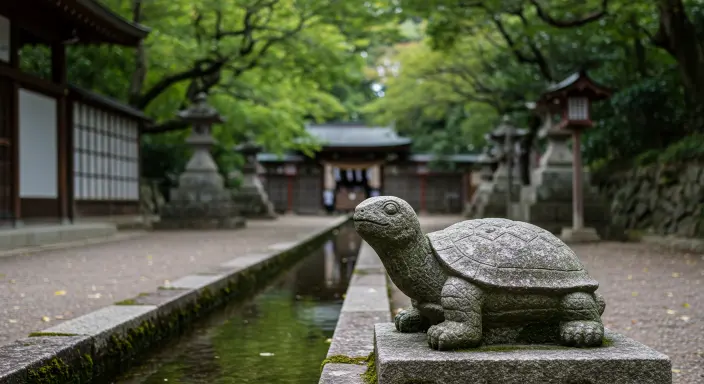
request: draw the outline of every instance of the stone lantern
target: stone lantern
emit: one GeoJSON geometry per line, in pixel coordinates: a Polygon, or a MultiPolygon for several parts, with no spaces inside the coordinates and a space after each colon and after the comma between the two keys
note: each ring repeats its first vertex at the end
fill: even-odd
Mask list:
{"type": "Polygon", "coordinates": [[[257,154],[262,151],[262,147],[254,142],[253,137],[248,137],[244,143],[235,147],[235,151],[239,152],[246,158],[241,172],[242,182],[239,189],[233,193],[233,197],[243,214],[247,218],[252,218],[275,219],[277,216],[273,206],[260,180],[258,172],[259,164],[257,160],[257,154]]]}
{"type": "Polygon", "coordinates": [[[163,208],[160,222],[155,224],[155,228],[162,229],[231,229],[243,227],[246,223],[239,213],[231,197],[231,192],[225,187],[223,178],[210,152],[216,142],[211,133],[213,124],[222,123],[223,119],[217,111],[207,103],[207,96],[203,92],[196,96],[193,104],[187,109],[178,113],[179,118],[192,126],[192,132],[185,142],[193,148],[193,154],[186,166],[185,170],[179,177],[179,186],[171,190],[169,202],[163,208]]]}
{"type": "Polygon", "coordinates": [[[517,148],[521,139],[528,133],[527,130],[514,127],[510,122],[509,118],[505,116],[497,128],[490,132],[489,136],[491,140],[495,145],[494,147],[499,161],[498,166],[493,176],[493,181],[498,184],[497,187],[508,191],[508,185],[511,184],[511,195],[515,201],[519,193],[520,177],[519,170],[515,163],[516,156],[519,150],[517,148]]]}
{"type": "Polygon", "coordinates": [[[562,228],[562,238],[569,241],[599,241],[596,229],[584,226],[584,214],[583,179],[584,173],[581,152],[581,136],[583,131],[593,126],[591,118],[591,106],[593,102],[610,98],[611,91],[607,88],[598,84],[588,77],[586,71],[581,71],[570,76],[561,82],[550,87],[541,97],[538,103],[538,109],[547,115],[546,135],[553,140],[553,146],[546,154],[546,162],[567,162],[566,156],[569,152],[566,145],[566,138],[572,136],[572,193],[573,215],[572,228],[562,228]],[[557,122],[553,123],[552,115],[558,115],[557,122]]]}

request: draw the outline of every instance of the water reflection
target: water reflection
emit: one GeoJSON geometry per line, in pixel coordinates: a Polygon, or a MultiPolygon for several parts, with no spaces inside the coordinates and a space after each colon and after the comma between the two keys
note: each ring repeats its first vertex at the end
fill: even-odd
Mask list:
{"type": "Polygon", "coordinates": [[[318,381],[320,364],[329,346],[327,339],[331,337],[342,305],[342,298],[350,279],[361,240],[350,226],[341,228],[337,236],[282,276],[265,291],[248,303],[226,308],[211,317],[199,328],[186,337],[145,360],[142,364],[119,379],[117,383],[129,384],[176,383],[265,383],[270,384],[313,383],[318,381]]]}

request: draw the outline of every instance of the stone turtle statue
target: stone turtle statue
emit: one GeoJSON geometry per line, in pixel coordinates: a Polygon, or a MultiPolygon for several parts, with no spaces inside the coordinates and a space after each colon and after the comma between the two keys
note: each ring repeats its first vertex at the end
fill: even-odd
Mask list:
{"type": "Polygon", "coordinates": [[[391,196],[380,196],[366,199],[356,207],[353,217],[355,228],[364,240],[375,249],[395,285],[412,299],[412,307],[402,311],[394,318],[397,331],[406,333],[427,331],[430,348],[441,350],[472,348],[484,344],[527,343],[554,343],[578,347],[596,347],[602,344],[604,328],[600,317],[605,307],[604,299],[596,292],[599,283],[589,276],[573,251],[563,242],[547,231],[531,224],[499,218],[462,221],[442,230],[423,235],[416,213],[405,200],[391,196]]]}

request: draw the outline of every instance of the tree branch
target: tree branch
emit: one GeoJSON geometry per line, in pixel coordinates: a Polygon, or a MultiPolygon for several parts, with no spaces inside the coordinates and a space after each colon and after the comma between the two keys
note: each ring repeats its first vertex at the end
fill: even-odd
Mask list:
{"type": "Polygon", "coordinates": [[[569,20],[562,20],[556,19],[549,15],[548,12],[543,9],[538,0],[530,0],[536,11],[538,17],[543,21],[549,25],[558,28],[570,28],[582,26],[601,19],[608,14],[608,0],[602,0],[601,9],[584,16],[581,18],[569,20]]]}

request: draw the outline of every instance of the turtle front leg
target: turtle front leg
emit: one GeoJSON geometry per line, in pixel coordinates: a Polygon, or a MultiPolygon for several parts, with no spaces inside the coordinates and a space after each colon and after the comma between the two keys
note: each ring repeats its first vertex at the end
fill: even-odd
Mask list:
{"type": "Polygon", "coordinates": [[[477,347],[481,343],[482,335],[482,309],[485,297],[484,293],[479,287],[460,278],[449,277],[442,288],[441,301],[444,312],[445,321],[439,324],[431,326],[428,330],[428,342],[431,348],[438,350],[448,350],[477,347]]]}
{"type": "Polygon", "coordinates": [[[561,301],[562,320],[560,324],[560,334],[562,344],[569,346],[582,347],[596,347],[602,345],[604,334],[604,329],[600,315],[603,310],[603,297],[598,303],[599,299],[596,295],[580,292],[574,292],[564,296],[561,301]]]}
{"type": "Polygon", "coordinates": [[[424,332],[432,325],[438,323],[437,318],[442,319],[443,314],[441,305],[430,303],[420,303],[416,300],[412,300],[412,307],[402,310],[395,316],[394,321],[397,331],[404,333],[411,333],[424,332]]]}

